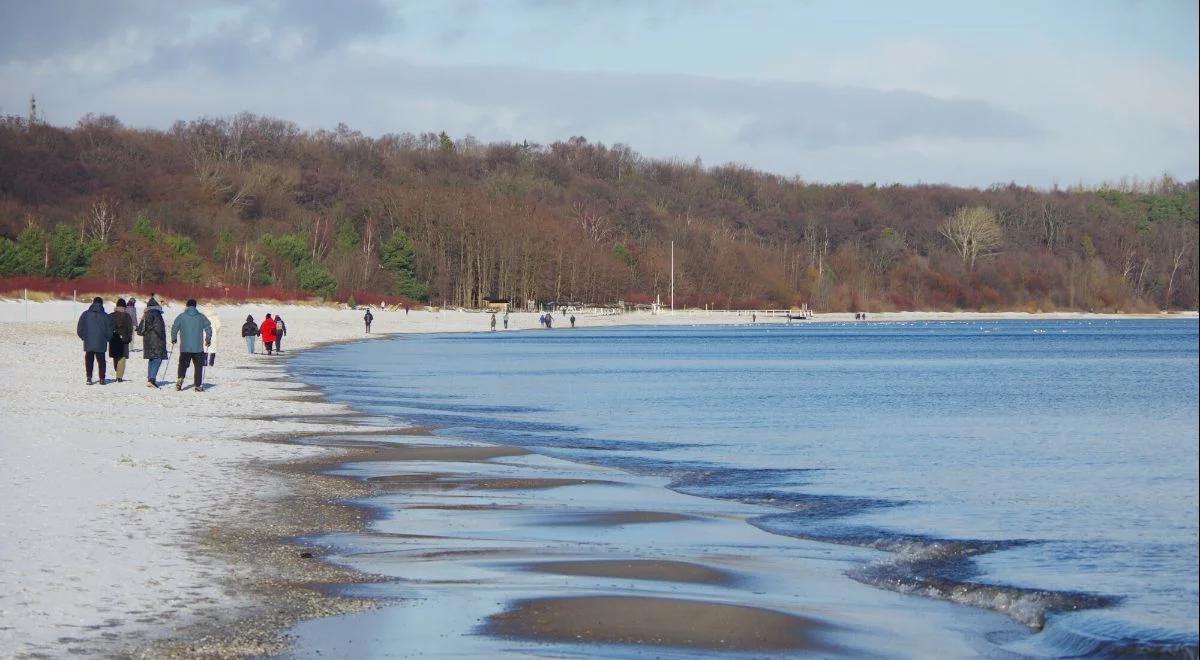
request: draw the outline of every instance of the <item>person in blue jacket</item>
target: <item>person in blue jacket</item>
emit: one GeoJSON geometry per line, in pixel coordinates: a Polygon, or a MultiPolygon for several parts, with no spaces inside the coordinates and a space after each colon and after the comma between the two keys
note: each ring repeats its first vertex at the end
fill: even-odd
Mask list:
{"type": "Polygon", "coordinates": [[[85,369],[87,380],[87,385],[93,385],[93,363],[98,364],[99,378],[99,384],[104,385],[106,381],[106,353],[109,341],[113,337],[114,327],[112,318],[105,312],[102,298],[95,296],[90,307],[80,316],[77,326],[77,335],[83,342],[83,349],[85,353],[85,369]]]}
{"type": "Polygon", "coordinates": [[[202,392],[203,369],[206,358],[206,348],[211,345],[212,327],[208,318],[197,309],[197,301],[189,298],[184,312],[175,318],[171,331],[171,342],[173,346],[181,340],[176,383],[176,390],[180,391],[187,373],[189,361],[194,367],[194,391],[202,392]]]}

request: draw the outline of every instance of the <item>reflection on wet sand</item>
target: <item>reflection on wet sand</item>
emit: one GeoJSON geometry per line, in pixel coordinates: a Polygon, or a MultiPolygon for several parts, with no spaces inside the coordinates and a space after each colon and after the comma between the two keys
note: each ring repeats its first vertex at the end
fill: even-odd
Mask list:
{"type": "MultiPolygon", "coordinates": [[[[293,629],[299,654],[397,656],[449,652],[490,657],[550,653],[624,655],[651,644],[659,657],[689,657],[701,652],[763,655],[817,650],[822,656],[886,652],[900,645],[919,654],[977,655],[980,635],[946,634],[952,606],[884,594],[844,578],[850,559],[869,560],[875,553],[772,535],[745,522],[770,510],[759,506],[695,497],[668,490],[661,479],[565,461],[516,449],[468,442],[435,434],[421,437],[362,436],[361,451],[350,451],[347,464],[325,465],[322,471],[360,482],[375,495],[352,501],[377,516],[365,531],[308,538],[328,559],[350,568],[391,577],[391,582],[347,586],[342,593],[396,603],[376,611],[303,623],[293,629]]],[[[1012,627],[1002,616],[979,614],[989,631],[1012,627]]],[[[952,616],[961,630],[961,611],[952,616]]]]}

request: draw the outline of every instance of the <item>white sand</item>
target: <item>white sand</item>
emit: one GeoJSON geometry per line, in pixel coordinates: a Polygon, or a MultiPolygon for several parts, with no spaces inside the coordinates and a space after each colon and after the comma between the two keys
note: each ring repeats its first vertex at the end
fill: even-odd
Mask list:
{"type": "MultiPolygon", "coordinates": [[[[224,592],[215,579],[230,569],[196,552],[196,530],[256,505],[256,496],[282,485],[263,482],[246,467],[250,461],[296,459],[321,449],[244,441],[251,437],[313,429],[312,424],[248,421],[244,417],[340,412],[341,406],[285,400],[288,384],[254,380],[283,374],[279,359],[247,354],[238,330],[248,312],[261,322],[263,312],[282,313],[288,326],[285,352],[319,343],[364,337],[360,311],[293,305],[224,306],[204,311],[220,317],[222,327],[213,343],[219,359],[206,380],[214,386],[203,394],[145,387],[146,362],[138,351],[131,355],[124,384],[85,386],[81,344],[75,335],[76,319],[86,306],[65,302],[0,301],[0,540],[0,657],[41,653],[58,656],[75,647],[102,651],[170,634],[172,628],[188,623],[195,607],[228,605],[237,595],[224,592]]],[[[402,313],[375,310],[374,338],[395,332],[485,331],[489,323],[487,314],[454,311],[402,313]]],[[[624,324],[676,325],[749,322],[749,314],[681,312],[673,314],[578,315],[582,327],[624,324]]],[[[894,321],[1033,318],[1025,314],[957,314],[898,313],[870,315],[872,320],[894,321]]],[[[536,313],[512,314],[511,329],[537,329],[536,313]]],[[[853,314],[821,315],[821,321],[850,321],[853,314]]],[[[1097,315],[1063,314],[1037,318],[1102,318],[1097,315]]],[[[183,307],[177,302],[167,308],[167,324],[183,307]]],[[[555,315],[556,329],[570,327],[562,315],[555,315]]],[[[782,319],[759,316],[759,322],[781,323],[782,319]]]]}

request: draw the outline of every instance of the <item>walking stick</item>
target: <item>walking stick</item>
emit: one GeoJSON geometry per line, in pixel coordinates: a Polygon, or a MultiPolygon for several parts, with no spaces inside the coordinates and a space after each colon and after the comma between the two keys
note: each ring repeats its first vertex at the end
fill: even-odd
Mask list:
{"type": "Polygon", "coordinates": [[[168,357],[165,362],[163,366],[160,367],[159,372],[155,374],[156,383],[165,369],[169,375],[169,366],[171,358],[173,354],[173,344],[168,350],[168,357]]]}

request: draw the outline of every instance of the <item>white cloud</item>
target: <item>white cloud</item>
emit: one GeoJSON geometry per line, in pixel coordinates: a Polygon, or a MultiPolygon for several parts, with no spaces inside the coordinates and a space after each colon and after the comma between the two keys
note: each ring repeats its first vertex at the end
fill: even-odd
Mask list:
{"type": "MultiPolygon", "coordinates": [[[[249,111],[291,119],[306,127],[331,127],[342,121],[369,134],[446,130],[456,136],[470,133],[483,140],[554,141],[577,135],[607,142],[622,142],[653,157],[703,158],[708,164],[735,161],[784,174],[825,181],[940,182],[981,185],[1012,180],[1040,185],[1155,175],[1167,170],[1184,179],[1197,176],[1197,77],[1193,66],[1042,49],[987,53],[916,40],[889,41],[851,53],[799,52],[762,74],[772,80],[729,80],[690,75],[565,72],[514,66],[438,66],[436,52],[417,61],[405,43],[394,7],[368,1],[347,4],[259,2],[247,7],[221,3],[188,13],[137,12],[142,0],[123,0],[133,9],[127,22],[97,13],[93,31],[74,19],[50,31],[55,47],[37,47],[20,29],[0,28],[0,37],[13,32],[21,47],[0,48],[0,111],[21,112],[33,92],[53,122],[68,124],[87,112],[114,113],[131,125],[166,127],[174,120],[249,111]]],[[[45,21],[49,14],[30,11],[33,20],[45,21]]]]}
{"type": "Polygon", "coordinates": [[[1154,176],[1166,170],[1181,178],[1196,178],[1198,168],[1197,145],[1200,140],[1200,90],[1196,70],[1176,61],[1122,58],[1091,52],[1065,52],[1053,46],[999,53],[953,48],[918,40],[885,42],[865,51],[840,55],[799,52],[773,72],[791,79],[833,79],[872,87],[907,89],[943,98],[976,98],[1027,116],[1045,131],[1045,140],[1021,144],[1003,143],[991,145],[984,154],[975,154],[982,145],[962,145],[960,156],[968,167],[982,171],[979,161],[989,161],[998,181],[1005,172],[1044,171],[1046,177],[1034,183],[1114,180],[1123,175],[1154,176]]]}

